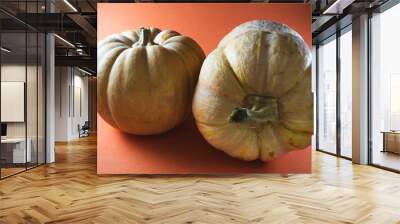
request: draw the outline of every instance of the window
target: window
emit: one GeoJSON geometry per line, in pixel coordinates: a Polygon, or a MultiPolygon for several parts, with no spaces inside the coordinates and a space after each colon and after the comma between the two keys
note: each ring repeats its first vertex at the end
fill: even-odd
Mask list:
{"type": "Polygon", "coordinates": [[[318,141],[317,149],[332,153],[336,153],[336,75],[336,39],[333,37],[325,43],[318,46],[318,57],[317,61],[318,65],[318,101],[317,105],[318,121],[318,136],[317,143],[318,141]]]}
{"type": "Polygon", "coordinates": [[[345,29],[340,37],[340,154],[345,157],[352,158],[352,37],[351,26],[347,28],[348,30],[345,29]]]}
{"type": "Polygon", "coordinates": [[[397,170],[400,170],[400,81],[400,65],[399,61],[400,43],[400,32],[398,28],[398,23],[400,20],[400,6],[399,4],[381,13],[373,15],[371,19],[371,76],[370,119],[371,123],[370,128],[370,136],[372,143],[371,148],[370,159],[373,164],[397,170]]]}
{"type": "Polygon", "coordinates": [[[318,45],[317,56],[317,68],[318,72],[317,83],[317,136],[317,148],[318,150],[334,154],[347,158],[352,158],[352,28],[351,24],[338,32],[338,36],[334,35],[329,38],[318,45]]]}

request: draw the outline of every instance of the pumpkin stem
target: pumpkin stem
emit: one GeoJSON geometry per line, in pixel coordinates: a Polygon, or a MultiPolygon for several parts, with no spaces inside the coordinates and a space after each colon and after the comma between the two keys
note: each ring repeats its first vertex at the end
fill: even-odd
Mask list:
{"type": "Polygon", "coordinates": [[[151,39],[151,33],[150,29],[142,27],[140,29],[139,44],[140,46],[144,46],[153,44],[152,40],[151,39]]]}
{"type": "Polygon", "coordinates": [[[249,95],[245,99],[244,103],[244,107],[235,108],[231,113],[229,117],[229,122],[244,122],[248,121],[260,123],[265,123],[270,121],[274,121],[278,120],[279,116],[278,109],[278,102],[276,98],[268,96],[249,95]]]}

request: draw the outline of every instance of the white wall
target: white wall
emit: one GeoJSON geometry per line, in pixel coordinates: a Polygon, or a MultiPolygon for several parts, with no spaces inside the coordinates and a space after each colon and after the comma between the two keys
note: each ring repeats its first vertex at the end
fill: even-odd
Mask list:
{"type": "Polygon", "coordinates": [[[83,125],[88,119],[88,78],[81,72],[78,69],[70,67],[56,67],[55,98],[55,141],[67,141],[79,138],[78,125],[83,125]]]}
{"type": "MultiPolygon", "coordinates": [[[[31,127],[35,126],[33,130],[36,130],[36,124],[37,117],[36,113],[32,113],[32,111],[36,111],[37,100],[36,97],[36,81],[29,74],[36,74],[36,66],[29,66],[25,67],[25,65],[11,64],[6,64],[1,66],[1,81],[11,81],[26,82],[25,77],[27,68],[28,76],[27,98],[27,110],[28,129],[31,127]],[[28,88],[33,86],[35,88],[28,88]],[[31,124],[33,121],[35,124],[31,124]]],[[[7,133],[8,137],[25,137],[25,122],[7,122],[7,133]]],[[[7,110],[7,108],[0,108],[3,110],[7,110]]],[[[28,131],[28,138],[30,132],[28,131]]]]}
{"type": "Polygon", "coordinates": [[[69,67],[56,67],[55,70],[55,128],[55,141],[67,141],[68,139],[69,125],[68,127],[69,111],[68,112],[69,105],[69,96],[68,96],[70,80],[69,73],[69,67]]]}
{"type": "MultiPolygon", "coordinates": [[[[18,81],[25,82],[25,78],[26,70],[25,63],[24,65],[12,64],[1,65],[1,81],[18,81]]],[[[25,123],[23,122],[9,122],[11,123],[7,123],[7,137],[25,137],[25,123]]],[[[28,67],[28,71],[32,69],[32,67],[28,67]]],[[[2,110],[6,110],[8,108],[1,108],[2,110]]]]}

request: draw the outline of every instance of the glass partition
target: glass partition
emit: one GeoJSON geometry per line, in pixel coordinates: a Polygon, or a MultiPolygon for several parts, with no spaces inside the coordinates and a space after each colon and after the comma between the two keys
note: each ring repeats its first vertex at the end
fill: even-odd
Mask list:
{"type": "Polygon", "coordinates": [[[27,88],[26,83],[27,71],[26,60],[27,62],[26,32],[15,32],[11,33],[1,33],[1,45],[2,49],[1,64],[1,124],[2,133],[1,140],[1,156],[2,166],[1,174],[3,178],[25,170],[26,168],[26,163],[31,161],[31,152],[27,143],[26,106],[26,93],[27,88]]]}
{"type": "Polygon", "coordinates": [[[27,116],[27,150],[30,151],[30,159],[27,164],[28,169],[29,168],[37,165],[38,151],[38,141],[37,137],[38,131],[38,90],[37,86],[38,82],[38,51],[37,47],[38,43],[38,34],[35,32],[28,32],[27,35],[27,73],[27,78],[26,82],[27,90],[27,96],[26,100],[27,108],[26,106],[27,116]]]}
{"type": "Polygon", "coordinates": [[[371,53],[372,64],[371,78],[370,119],[371,123],[370,127],[371,149],[370,159],[372,164],[400,171],[400,65],[399,61],[400,43],[400,33],[397,27],[400,20],[400,4],[399,4],[382,13],[374,15],[371,19],[371,25],[372,33],[371,53]]]}
{"type": "Polygon", "coordinates": [[[345,158],[351,159],[352,155],[352,26],[350,25],[341,30],[318,45],[316,62],[317,80],[317,149],[326,152],[345,158]]]}
{"type": "Polygon", "coordinates": [[[352,156],[352,37],[351,26],[344,30],[340,37],[340,94],[340,155],[349,158],[353,157],[352,156]]]}
{"type": "MultiPolygon", "coordinates": [[[[0,160],[0,177],[1,179],[37,166],[38,165],[45,163],[45,63],[46,56],[45,47],[46,42],[45,34],[29,26],[7,14],[0,12],[0,42],[1,52],[0,63],[1,99],[0,112],[1,129],[0,160]],[[3,23],[4,19],[8,23],[3,23]]],[[[6,2],[0,1],[0,7],[14,8],[18,13],[30,12],[28,13],[39,13],[43,12],[44,1],[22,1],[6,2]]]]}
{"type": "Polygon", "coordinates": [[[318,101],[317,105],[318,121],[317,123],[318,127],[318,142],[317,149],[331,153],[336,153],[336,75],[336,37],[334,36],[324,43],[320,44],[318,48],[318,57],[317,61],[318,65],[318,101]]]}

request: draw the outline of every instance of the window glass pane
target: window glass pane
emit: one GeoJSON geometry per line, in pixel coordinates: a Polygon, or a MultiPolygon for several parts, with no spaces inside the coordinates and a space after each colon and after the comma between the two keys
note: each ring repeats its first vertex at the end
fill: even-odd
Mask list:
{"type": "Polygon", "coordinates": [[[333,40],[325,44],[319,46],[318,51],[318,149],[332,153],[336,153],[336,42],[334,37],[333,40]]]}
{"type": "Polygon", "coordinates": [[[26,141],[25,97],[26,91],[26,36],[26,32],[19,32],[11,33],[1,33],[1,46],[3,50],[1,50],[1,125],[2,123],[1,156],[2,178],[25,170],[25,163],[30,161],[30,148],[26,141]]]}
{"type": "Polygon", "coordinates": [[[372,163],[394,169],[400,170],[400,104],[400,65],[399,61],[400,43],[400,34],[399,29],[396,29],[400,20],[400,3],[392,8],[380,14],[374,15],[372,19],[372,54],[371,95],[371,110],[372,158],[372,163]]]}
{"type": "MultiPolygon", "coordinates": [[[[317,105],[316,100],[317,102],[316,95],[316,79],[317,73],[316,68],[317,70],[316,51],[317,47],[314,45],[312,47],[312,90],[314,98],[313,108],[314,116],[315,118],[317,113],[316,109],[317,105]]],[[[316,146],[317,140],[316,138],[317,134],[317,126],[316,119],[314,119],[313,124],[312,146],[312,150],[316,150],[316,146]]]]}
{"type": "MultiPolygon", "coordinates": [[[[29,145],[31,153],[30,154],[30,160],[27,164],[28,169],[37,165],[38,149],[38,141],[37,137],[38,127],[38,106],[38,90],[37,86],[38,78],[38,66],[37,68],[38,60],[38,36],[36,31],[31,29],[27,28],[27,78],[26,82],[27,88],[27,97],[26,101],[27,107],[26,106],[27,116],[27,141],[29,145]]],[[[26,4],[27,4],[25,12],[32,14],[38,12],[38,1],[27,1],[26,4]]],[[[32,23],[37,23],[37,17],[35,16],[33,17],[28,17],[32,23]]]]}
{"type": "MultiPolygon", "coordinates": [[[[1,109],[2,138],[0,148],[0,177],[2,178],[16,173],[45,162],[45,71],[44,67],[45,63],[45,35],[37,30],[12,17],[5,13],[0,12],[0,16],[6,23],[0,23],[0,35],[1,55],[0,61],[1,69],[1,109]]],[[[18,17],[25,18],[26,13],[45,13],[45,0],[36,0],[34,1],[0,1],[0,7],[18,17]]],[[[29,20],[34,23],[36,21],[29,20]]]]}
{"type": "Polygon", "coordinates": [[[341,151],[341,155],[347,157],[352,158],[352,34],[351,30],[341,35],[340,40],[340,112],[341,130],[340,135],[341,145],[340,149],[341,151]]]}
{"type": "Polygon", "coordinates": [[[38,96],[38,90],[37,86],[38,78],[38,67],[37,69],[38,58],[37,54],[38,54],[37,48],[38,44],[38,37],[36,32],[28,32],[27,35],[27,78],[26,82],[27,90],[26,101],[27,105],[26,109],[27,113],[27,140],[31,153],[29,154],[30,158],[29,162],[27,164],[28,168],[32,167],[37,165],[37,159],[38,155],[37,152],[38,147],[37,136],[38,128],[37,119],[38,115],[37,110],[38,110],[37,106],[38,102],[37,100],[38,96]]]}

